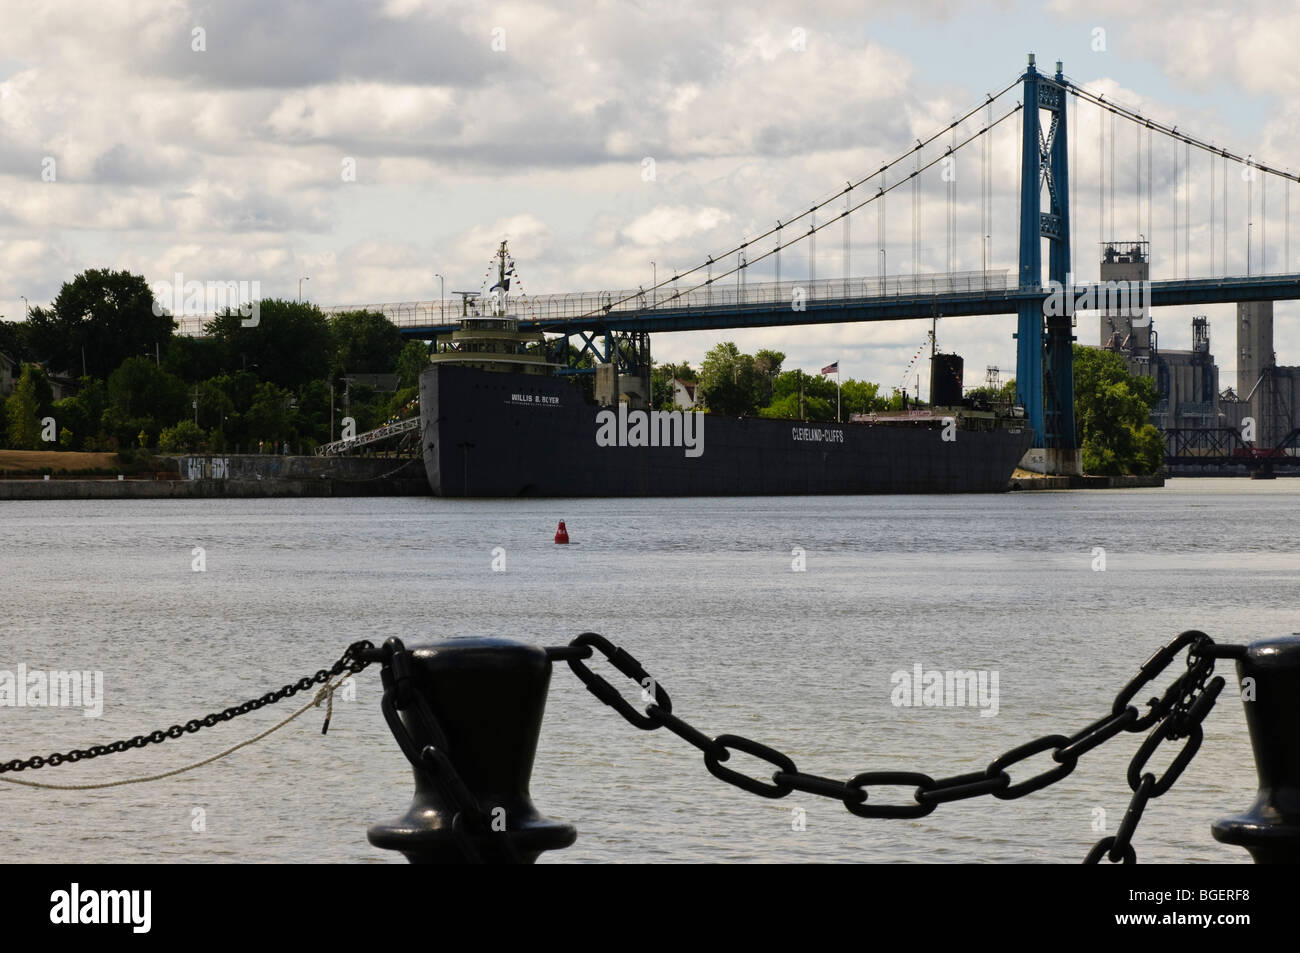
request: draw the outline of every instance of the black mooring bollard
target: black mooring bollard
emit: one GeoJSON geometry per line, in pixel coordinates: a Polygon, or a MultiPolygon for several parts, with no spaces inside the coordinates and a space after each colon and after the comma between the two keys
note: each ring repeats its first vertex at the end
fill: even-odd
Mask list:
{"type": "Polygon", "coordinates": [[[388,643],[397,650],[383,669],[385,717],[414,770],[416,790],[413,804],[403,819],[369,828],[368,839],[374,846],[401,851],[411,863],[533,862],[543,850],[567,847],[577,838],[574,826],[542,817],[531,801],[529,785],[552,667],[544,649],[500,638],[475,637],[455,639],[405,650],[396,639],[388,643]]]}
{"type": "Polygon", "coordinates": [[[1212,826],[1213,835],[1219,842],[1245,847],[1257,863],[1300,863],[1300,634],[1252,643],[1236,657],[1239,676],[1247,690],[1243,690],[1243,702],[1259,779],[1258,798],[1245,814],[1218,819],[1212,826]]]}

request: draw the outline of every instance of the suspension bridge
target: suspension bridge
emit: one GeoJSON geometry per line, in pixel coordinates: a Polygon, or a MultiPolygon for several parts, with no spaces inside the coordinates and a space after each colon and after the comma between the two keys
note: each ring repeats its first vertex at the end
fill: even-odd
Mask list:
{"type": "MultiPolygon", "coordinates": [[[[1145,282],[1143,308],[1300,299],[1300,275],[1290,269],[1290,187],[1300,176],[1227,149],[1096,92],[1067,77],[1058,61],[1053,76],[1039,71],[1031,53],[1024,73],[932,135],[791,216],[696,265],[636,289],[529,296],[507,293],[509,312],[520,316],[520,325],[579,340],[577,348],[601,361],[621,361],[618,337],[675,331],[880,321],[972,315],[1017,315],[1017,396],[1051,473],[1079,472],[1073,397],[1073,314],[1052,302],[1084,300],[1094,286],[1074,278],[1075,208],[1084,208],[1072,170],[1078,166],[1079,107],[1092,110],[1098,146],[1095,217],[1099,244],[1114,243],[1118,232],[1159,250],[1163,277],[1145,282]],[[999,129],[1018,140],[1017,268],[990,268],[997,170],[992,147],[999,129]],[[970,238],[959,235],[955,162],[979,153],[979,270],[956,270],[956,261],[970,252],[970,238]],[[936,171],[945,191],[944,227],[946,260],[928,274],[920,270],[921,248],[932,241],[922,227],[922,180],[932,185],[936,171]],[[891,249],[897,258],[897,235],[888,232],[888,198],[910,197],[911,270],[904,274],[886,272],[891,249]],[[852,221],[875,217],[874,276],[852,274],[852,221]],[[838,225],[842,234],[839,277],[817,277],[816,239],[838,225]],[[1124,123],[1133,134],[1132,189],[1124,184],[1117,215],[1118,147],[1124,123]],[[782,280],[782,257],[799,244],[807,251],[807,266],[798,278],[782,280]],[[1270,210],[1283,232],[1282,248],[1267,245],[1270,210]],[[1235,215],[1229,207],[1244,189],[1244,205],[1235,215]],[[1193,199],[1209,213],[1193,220],[1193,199]],[[1269,180],[1274,182],[1272,207],[1267,200],[1269,180]],[[1193,237],[1199,271],[1193,274],[1193,237]],[[1121,207],[1132,200],[1132,217],[1121,207]],[[1019,89],[1019,101],[1006,102],[1019,89]]],[[[467,299],[346,306],[325,311],[365,308],[386,314],[408,338],[432,339],[457,329],[461,317],[482,305],[467,299]]]]}

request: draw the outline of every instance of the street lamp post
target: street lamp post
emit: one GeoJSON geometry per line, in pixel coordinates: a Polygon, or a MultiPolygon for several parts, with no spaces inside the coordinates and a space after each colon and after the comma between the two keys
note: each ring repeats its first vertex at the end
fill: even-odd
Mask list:
{"type": "Polygon", "coordinates": [[[28,300],[25,296],[19,296],[24,302],[24,320],[28,320],[30,311],[28,300]]]}
{"type": "Polygon", "coordinates": [[[440,286],[440,294],[439,301],[440,305],[439,322],[445,321],[445,282],[443,274],[435,274],[435,277],[438,278],[440,286]]]}
{"type": "Polygon", "coordinates": [[[657,306],[657,265],[654,259],[649,262],[652,266],[652,308],[657,306]]]}
{"type": "Polygon", "coordinates": [[[309,276],[299,277],[298,286],[298,302],[301,303],[302,297],[302,281],[310,280],[309,276]]]}

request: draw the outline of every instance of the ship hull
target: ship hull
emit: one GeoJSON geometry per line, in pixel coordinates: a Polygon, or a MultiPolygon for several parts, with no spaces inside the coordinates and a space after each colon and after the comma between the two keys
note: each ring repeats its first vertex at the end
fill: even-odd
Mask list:
{"type": "Polygon", "coordinates": [[[490,372],[439,364],[424,371],[420,381],[423,455],[431,489],[435,495],[478,497],[529,496],[576,497],[1000,492],[1008,489],[1012,471],[1032,442],[1029,429],[971,432],[935,427],[824,423],[705,415],[695,422],[699,437],[694,446],[628,446],[646,439],[626,426],[628,417],[587,403],[580,389],[562,378],[490,372]]]}

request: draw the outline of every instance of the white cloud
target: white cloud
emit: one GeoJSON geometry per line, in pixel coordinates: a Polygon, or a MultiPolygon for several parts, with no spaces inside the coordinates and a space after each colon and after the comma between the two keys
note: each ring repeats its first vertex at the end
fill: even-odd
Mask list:
{"type": "Polygon", "coordinates": [[[714,229],[730,220],[730,216],[722,210],[715,207],[661,206],[629,223],[623,230],[624,237],[639,245],[658,245],[674,243],[714,229]]]}

